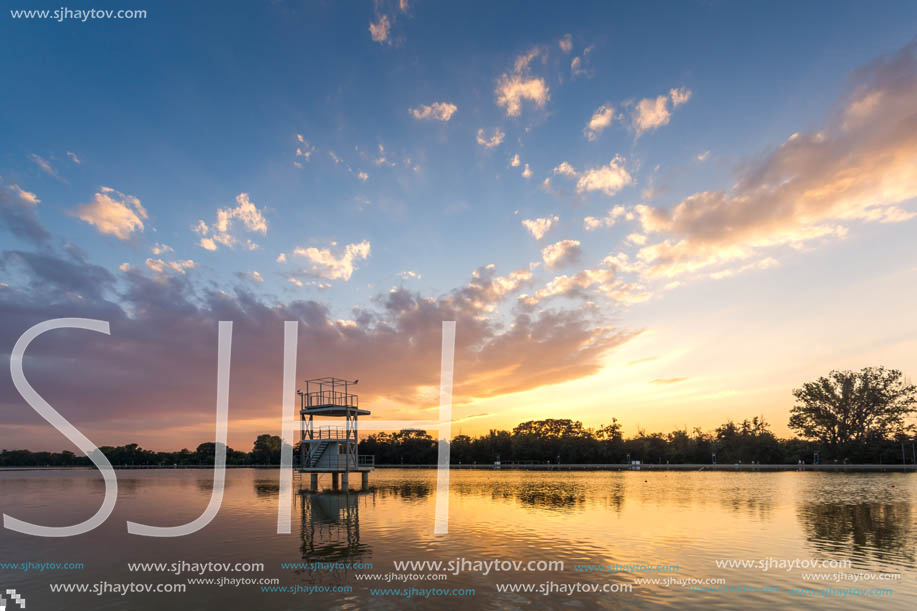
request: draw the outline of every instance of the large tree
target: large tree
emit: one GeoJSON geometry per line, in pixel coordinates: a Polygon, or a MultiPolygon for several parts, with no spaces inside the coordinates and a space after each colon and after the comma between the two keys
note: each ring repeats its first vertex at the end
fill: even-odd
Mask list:
{"type": "Polygon", "coordinates": [[[789,427],[807,439],[816,439],[834,448],[849,443],[864,443],[871,439],[884,439],[913,427],[905,426],[905,419],[917,410],[917,388],[906,380],[900,370],[889,370],[882,367],[868,367],[858,371],[834,371],[793,391],[796,401],[789,420],[789,427]]]}

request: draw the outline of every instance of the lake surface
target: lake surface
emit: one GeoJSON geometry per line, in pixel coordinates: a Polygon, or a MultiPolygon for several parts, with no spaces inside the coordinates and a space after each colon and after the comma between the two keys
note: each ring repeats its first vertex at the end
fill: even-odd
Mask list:
{"type": "MultiPolygon", "coordinates": [[[[430,608],[658,608],[700,609],[719,608],[913,608],[917,586],[917,474],[871,473],[576,472],[456,471],[451,472],[449,535],[433,535],[436,470],[381,469],[372,473],[368,490],[345,493],[298,491],[301,479],[295,474],[291,534],[276,535],[279,492],[277,470],[228,470],[224,501],[215,521],[194,535],[168,539],[128,535],[125,520],[160,526],[181,525],[198,517],[210,501],[212,474],[205,470],[118,471],[119,499],[113,515],[96,531],[73,538],[39,538],[0,530],[0,563],[82,563],[83,569],[0,569],[0,588],[13,588],[27,600],[29,609],[289,609],[314,608],[371,609],[430,608]],[[473,564],[460,572],[396,569],[395,561],[453,561],[462,558],[468,561],[562,561],[564,570],[474,570],[473,564]],[[49,584],[103,584],[184,584],[185,593],[53,593],[49,584]],[[130,571],[128,562],[177,563],[263,563],[264,570],[211,570],[202,575],[171,571],[130,571]],[[277,580],[276,586],[319,591],[263,592],[263,585],[188,584],[189,577],[277,580]],[[474,595],[372,594],[371,589],[474,590],[474,595]],[[666,565],[665,570],[575,570],[575,565],[666,565]],[[726,591],[695,591],[677,581],[724,579],[726,591]],[[716,561],[771,561],[770,569],[717,567],[716,561]],[[796,560],[846,564],[844,568],[783,568],[796,560]],[[557,588],[626,587],[633,591],[568,593],[557,588]],[[535,592],[497,592],[504,585],[535,584],[535,592]],[[892,591],[884,595],[855,594],[877,588],[892,591]],[[807,588],[815,594],[792,595],[796,588],[807,588]],[[634,583],[635,579],[659,579],[659,584],[634,583]],[[282,568],[283,563],[303,563],[301,568],[282,568]],[[897,574],[900,580],[871,580],[897,574]],[[349,586],[350,592],[322,591],[349,586]],[[856,583],[843,576],[861,575],[856,583]],[[536,589],[554,588],[547,596],[536,589]]],[[[91,471],[0,471],[0,511],[35,524],[61,526],[83,521],[97,511],[104,493],[101,477],[91,471]]]]}

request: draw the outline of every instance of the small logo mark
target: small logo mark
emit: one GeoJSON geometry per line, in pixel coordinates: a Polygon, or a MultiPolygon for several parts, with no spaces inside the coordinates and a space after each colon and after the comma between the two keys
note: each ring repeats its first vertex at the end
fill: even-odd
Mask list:
{"type": "MultiPolygon", "coordinates": [[[[7,589],[6,593],[12,600],[18,604],[20,608],[25,609],[25,599],[13,589],[7,589]]],[[[6,611],[6,599],[0,594],[0,611],[6,611]]]]}

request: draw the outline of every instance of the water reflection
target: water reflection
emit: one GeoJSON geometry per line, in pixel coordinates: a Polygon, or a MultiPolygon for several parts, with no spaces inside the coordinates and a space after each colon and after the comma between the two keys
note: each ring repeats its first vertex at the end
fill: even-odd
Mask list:
{"type": "Polygon", "coordinates": [[[374,491],[358,492],[316,492],[301,490],[297,496],[301,515],[301,555],[303,560],[324,562],[343,561],[351,563],[359,561],[370,552],[370,547],[360,541],[360,510],[361,504],[375,505],[375,495],[374,491]]]}
{"type": "Polygon", "coordinates": [[[910,536],[913,519],[910,503],[880,504],[876,503],[862,504],[821,503],[803,506],[799,509],[800,518],[807,530],[807,539],[815,549],[834,555],[839,555],[852,558],[856,563],[863,564],[868,560],[893,561],[914,566],[915,555],[910,536]]]}
{"type": "Polygon", "coordinates": [[[797,509],[798,519],[805,528],[807,541],[817,550],[835,556],[850,558],[856,565],[863,566],[876,562],[887,563],[892,562],[914,567],[915,557],[912,528],[914,520],[911,492],[906,484],[910,483],[906,476],[892,476],[881,480],[860,475],[846,475],[840,474],[815,480],[808,486],[797,509]]]}

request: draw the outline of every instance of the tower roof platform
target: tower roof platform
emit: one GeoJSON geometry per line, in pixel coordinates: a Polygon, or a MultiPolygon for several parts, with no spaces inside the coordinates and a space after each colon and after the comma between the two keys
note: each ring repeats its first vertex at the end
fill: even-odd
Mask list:
{"type": "Polygon", "coordinates": [[[301,399],[301,414],[308,415],[334,417],[363,416],[370,415],[371,411],[359,408],[358,395],[350,392],[351,387],[356,385],[358,381],[332,377],[323,377],[305,380],[306,389],[299,392],[301,399]]]}

